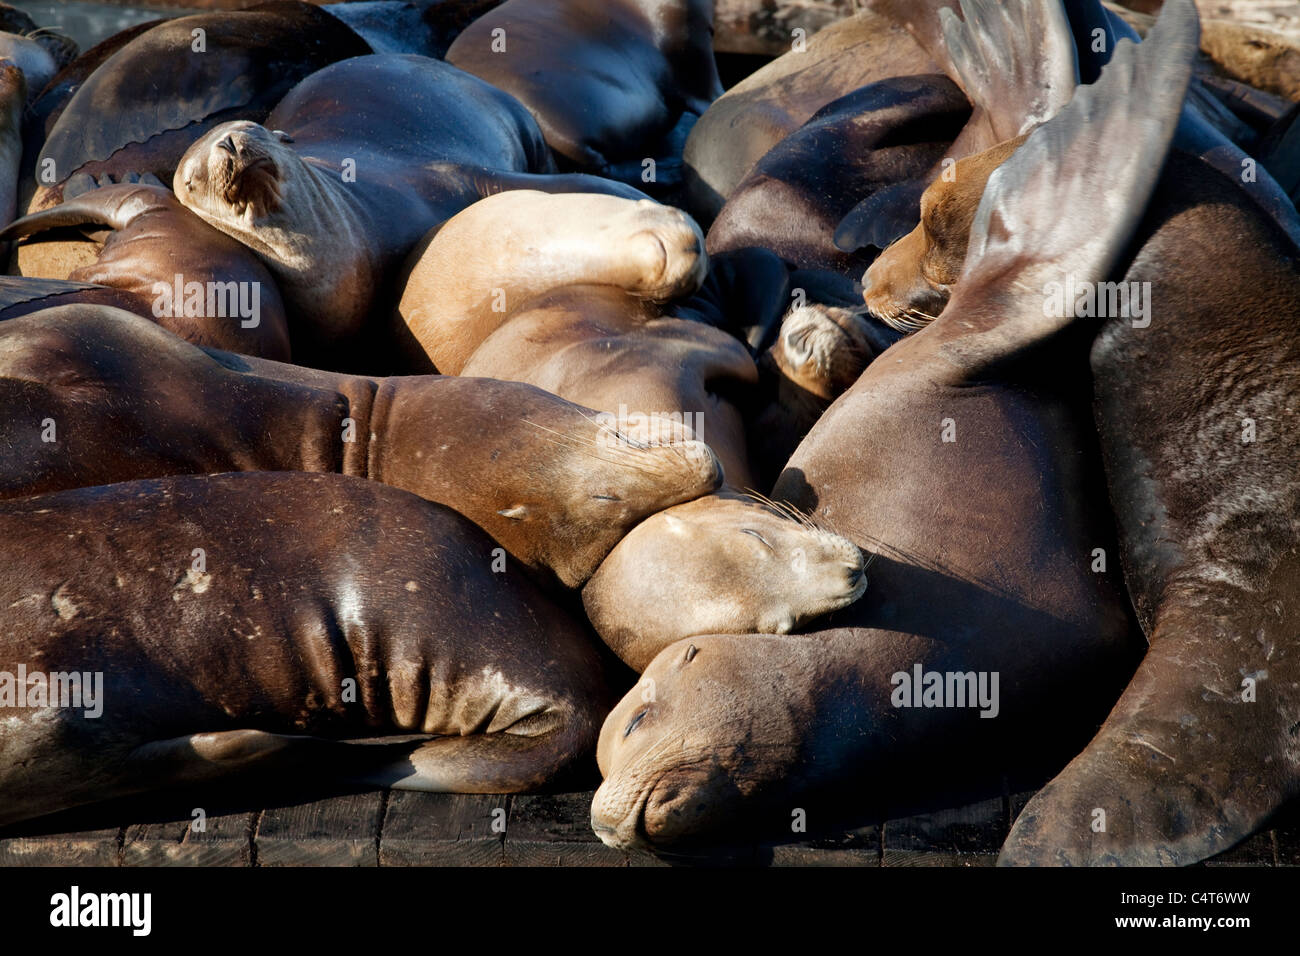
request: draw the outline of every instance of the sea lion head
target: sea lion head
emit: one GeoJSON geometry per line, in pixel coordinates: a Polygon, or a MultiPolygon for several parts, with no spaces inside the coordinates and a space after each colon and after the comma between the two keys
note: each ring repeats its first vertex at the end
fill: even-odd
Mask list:
{"type": "Polygon", "coordinates": [[[863,595],[867,585],[862,552],[851,542],[817,526],[792,510],[726,490],[659,512],[639,524],[612,551],[583,590],[583,602],[593,626],[610,647],[631,667],[642,671],[662,648],[686,636],[713,633],[788,633],[810,619],[848,605],[863,595]]]}
{"type": "Polygon", "coordinates": [[[963,271],[970,232],[985,187],[992,172],[1014,153],[1025,139],[1024,135],[958,161],[923,193],[920,206],[921,220],[915,229],[886,248],[865,272],[863,297],[869,311],[892,328],[902,332],[915,332],[929,324],[941,313],[963,271]]]}
{"type": "Polygon", "coordinates": [[[681,640],[663,649],[642,675],[642,679],[610,712],[601,729],[596,756],[604,781],[593,796],[591,826],[603,842],[618,849],[646,848],[660,855],[714,852],[737,836],[743,841],[781,818],[788,829],[792,794],[813,781],[816,774],[833,770],[831,761],[809,762],[809,729],[818,692],[833,693],[816,664],[818,639],[772,635],[710,635],[681,640]]]}
{"type": "Polygon", "coordinates": [[[853,384],[873,357],[861,316],[850,309],[814,304],[794,309],[783,320],[777,342],[769,350],[768,359],[781,378],[824,402],[832,400],[853,384]]]}
{"type": "MultiPolygon", "coordinates": [[[[579,587],[587,581],[618,541],[651,514],[715,491],[724,482],[723,468],[714,452],[683,423],[651,415],[639,422],[612,424],[612,416],[594,415],[597,430],[594,443],[586,447],[569,444],[574,454],[554,456],[551,474],[545,477],[550,506],[522,509],[527,513],[503,512],[523,523],[533,519],[549,528],[540,543],[547,553],[547,563],[566,586],[579,587]]],[[[542,475],[533,475],[533,482],[543,481],[542,475]]]]}
{"type": "Polygon", "coordinates": [[[179,199],[202,217],[219,226],[242,224],[247,230],[281,210],[295,179],[301,175],[301,161],[285,144],[290,141],[285,134],[269,131],[254,122],[240,121],[220,125],[192,145],[182,158],[173,179],[173,190],[179,199]]]}

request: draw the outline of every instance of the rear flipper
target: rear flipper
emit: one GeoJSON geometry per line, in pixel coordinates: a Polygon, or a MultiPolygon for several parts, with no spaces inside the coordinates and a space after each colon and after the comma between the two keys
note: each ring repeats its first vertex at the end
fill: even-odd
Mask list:
{"type": "Polygon", "coordinates": [[[1224,633],[1219,618],[1198,607],[1165,617],[1152,636],[1152,646],[1137,673],[1093,742],[1028,803],[1012,828],[999,857],[999,865],[1188,865],[1228,849],[1266,824],[1270,816],[1300,791],[1293,749],[1300,708],[1295,657],[1274,653],[1294,637],[1278,634],[1275,643],[1224,633]]]}

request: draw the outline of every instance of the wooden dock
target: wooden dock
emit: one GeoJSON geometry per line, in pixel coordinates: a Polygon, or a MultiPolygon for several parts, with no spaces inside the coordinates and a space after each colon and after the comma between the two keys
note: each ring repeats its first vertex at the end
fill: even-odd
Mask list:
{"type": "MultiPolygon", "coordinates": [[[[198,823],[191,801],[121,802],[92,810],[71,812],[0,831],[0,865],[5,866],[544,866],[637,866],[666,864],[646,854],[618,852],[600,843],[587,822],[592,791],[513,796],[429,794],[398,791],[342,793],[309,801],[278,801],[261,809],[233,809],[214,803],[198,823]],[[111,825],[114,819],[143,821],[111,825]]],[[[804,843],[743,848],[729,863],[753,866],[992,866],[1012,819],[1032,794],[1026,793],[984,801],[966,807],[898,820],[804,843]]],[[[1300,813],[1205,865],[1300,866],[1300,813]]]]}

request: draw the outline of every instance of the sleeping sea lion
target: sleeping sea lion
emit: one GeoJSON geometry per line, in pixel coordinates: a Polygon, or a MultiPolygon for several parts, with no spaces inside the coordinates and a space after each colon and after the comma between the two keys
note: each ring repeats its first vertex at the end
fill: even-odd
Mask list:
{"type": "Polygon", "coordinates": [[[863,595],[868,585],[863,555],[856,545],[771,502],[726,490],[659,512],[638,525],[613,550],[581,592],[588,618],[607,645],[631,668],[642,672],[662,649],[683,638],[707,633],[788,633],[819,616],[848,606],[863,595]]]}
{"type": "Polygon", "coordinates": [[[624,420],[657,414],[685,421],[717,453],[729,482],[740,489],[752,487],[739,404],[758,376],[745,345],[720,329],[691,318],[675,318],[672,301],[698,290],[708,266],[699,229],[683,212],[645,200],[638,202],[604,195],[548,194],[517,190],[484,199],[464,210],[432,237],[413,266],[400,306],[402,324],[441,372],[525,382],[624,420]]]}
{"type": "Polygon", "coordinates": [[[0,825],[87,803],[181,785],[215,782],[255,770],[429,791],[502,793],[537,788],[590,753],[611,695],[605,668],[585,627],[519,574],[493,573],[493,541],[454,511],[393,488],[349,476],[254,473],[175,477],[89,488],[0,502],[0,622],[0,702],[7,716],[0,724],[0,825]]]}

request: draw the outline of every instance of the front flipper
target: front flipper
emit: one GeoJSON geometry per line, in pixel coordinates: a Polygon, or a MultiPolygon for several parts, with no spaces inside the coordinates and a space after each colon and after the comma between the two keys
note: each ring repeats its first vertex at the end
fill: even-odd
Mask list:
{"type": "Polygon", "coordinates": [[[1235,594],[1217,615],[1201,604],[1162,614],[1144,661],[1093,742],[1027,804],[1013,826],[999,856],[999,865],[1189,865],[1228,849],[1268,823],[1270,816],[1300,793],[1300,779],[1293,760],[1296,722],[1300,717],[1300,673],[1294,653],[1279,650],[1295,638],[1271,608],[1260,613],[1255,639],[1225,640],[1221,619],[1240,617],[1246,600],[1235,594]],[[1244,689],[1243,673],[1253,678],[1244,689]]]}
{"type": "Polygon", "coordinates": [[[532,790],[542,786],[595,749],[595,727],[586,734],[575,734],[558,730],[535,735],[527,735],[505,732],[439,737],[419,745],[409,753],[373,771],[357,776],[356,782],[375,787],[431,792],[470,793],[511,793],[532,790]]]}
{"type": "Polygon", "coordinates": [[[1191,0],[1171,0],[1144,44],[1122,41],[1096,84],[1078,87],[1072,100],[1056,117],[1033,131],[1018,150],[989,177],[971,230],[964,270],[946,309],[923,334],[935,335],[954,367],[954,380],[966,381],[1038,344],[1076,322],[1073,291],[1106,280],[1136,230],[1163,167],[1178,122],[1198,45],[1199,23],[1191,0]]]}

